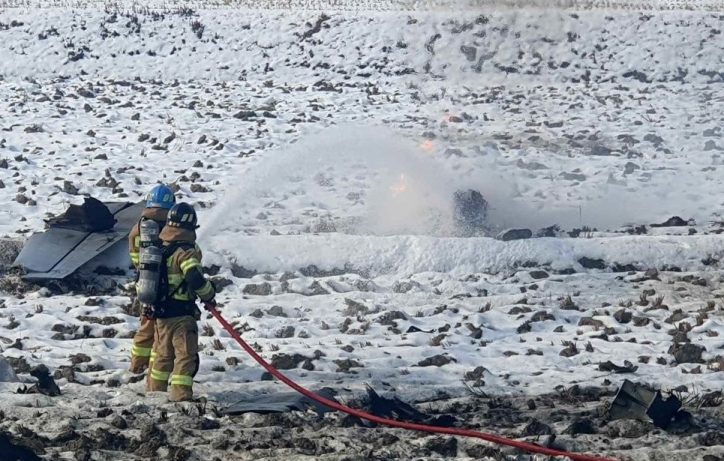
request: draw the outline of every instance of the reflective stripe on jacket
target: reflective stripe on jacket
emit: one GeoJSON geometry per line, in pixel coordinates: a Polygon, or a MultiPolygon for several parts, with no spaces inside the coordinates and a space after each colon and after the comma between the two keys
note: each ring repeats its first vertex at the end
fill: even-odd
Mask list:
{"type": "MultiPolygon", "coordinates": [[[[167,258],[167,267],[169,291],[171,295],[171,304],[177,302],[183,304],[193,304],[197,296],[203,301],[210,301],[215,295],[215,291],[211,282],[204,277],[201,263],[202,253],[197,244],[192,248],[179,248],[175,250],[171,256],[167,258]]],[[[177,242],[167,242],[166,245],[172,244],[177,242]]],[[[173,306],[169,306],[173,311],[173,306]]]]}

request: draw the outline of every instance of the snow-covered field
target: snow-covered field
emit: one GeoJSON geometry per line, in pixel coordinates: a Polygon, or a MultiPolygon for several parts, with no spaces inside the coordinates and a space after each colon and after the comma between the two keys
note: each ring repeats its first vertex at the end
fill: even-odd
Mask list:
{"type": "Polygon", "coordinates": [[[487,0],[204,0],[149,0],[142,2],[131,0],[110,1],[106,0],[2,0],[0,6],[18,8],[44,8],[53,7],[76,8],[125,9],[145,10],[150,9],[202,8],[209,9],[244,8],[248,9],[308,11],[390,11],[396,13],[404,11],[462,11],[509,8],[564,8],[577,10],[594,9],[657,10],[677,10],[720,11],[722,7],[721,0],[487,0]]]}
{"type": "MultiPolygon", "coordinates": [[[[723,19],[714,2],[688,2],[689,10],[663,11],[680,3],[648,2],[631,11],[623,1],[552,8],[489,9],[490,2],[387,2],[313,2],[286,10],[281,2],[196,11],[171,4],[161,10],[73,3],[73,8],[7,8],[0,13],[0,237],[17,240],[42,229],[44,220],[87,194],[106,200],[138,200],[158,180],[176,183],[179,198],[196,204],[201,213],[200,241],[209,273],[222,285],[222,311],[267,358],[305,386],[346,388],[346,398],[358,398],[365,384],[413,401],[428,401],[429,411],[458,413],[465,426],[476,425],[518,437],[542,435],[529,427],[532,417],[548,423],[564,447],[638,460],[723,459],[722,407],[692,409],[698,424],[668,433],[644,427],[624,430],[596,414],[624,378],[699,395],[724,389],[724,340],[722,258],[724,75],[723,19]],[[531,229],[538,238],[505,242],[486,236],[463,237],[452,220],[452,194],[465,187],[480,190],[490,203],[490,235],[511,227],[531,229]],[[565,435],[571,420],[592,418],[598,435],[565,435]],[[650,227],[675,215],[684,219],[681,227],[650,227]],[[619,375],[600,366],[611,361],[632,371],[619,375]],[[595,399],[570,390],[597,387],[595,399]]],[[[30,381],[29,367],[45,363],[56,374],[64,396],[15,395],[16,385],[3,386],[0,426],[30,441],[29,429],[44,436],[48,459],[142,459],[156,455],[173,459],[226,459],[235,443],[238,459],[463,457],[503,459],[505,455],[462,440],[454,449],[439,440],[376,429],[371,434],[335,416],[292,415],[289,419],[220,418],[221,430],[198,431],[197,408],[164,404],[162,396],[143,397],[143,385],[126,373],[133,330],[138,326],[121,276],[100,276],[95,284],[32,287],[7,274],[0,283],[0,345],[22,379],[30,381]],[[132,428],[124,442],[114,438],[120,417],[132,428]],[[305,428],[292,440],[281,434],[296,426],[305,428]],[[143,435],[154,422],[164,434],[143,435]],[[252,444],[260,436],[285,443],[252,444]],[[156,448],[138,448],[144,437],[156,448]]],[[[194,390],[220,409],[238,398],[238,392],[280,392],[212,319],[202,319],[202,362],[194,390]]]]}

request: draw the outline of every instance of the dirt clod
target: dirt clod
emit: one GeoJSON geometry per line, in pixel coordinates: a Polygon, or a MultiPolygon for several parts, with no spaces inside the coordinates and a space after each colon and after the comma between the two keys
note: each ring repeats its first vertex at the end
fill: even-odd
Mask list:
{"type": "Polygon", "coordinates": [[[530,436],[549,435],[554,433],[552,428],[546,424],[541,422],[536,419],[532,419],[522,430],[521,436],[525,437],[530,436]]]}
{"type": "Polygon", "coordinates": [[[433,437],[425,442],[425,448],[444,457],[453,457],[457,456],[458,448],[458,443],[456,438],[452,437],[433,437]]]}
{"type": "Polygon", "coordinates": [[[682,344],[676,343],[669,348],[669,353],[673,355],[677,363],[703,363],[702,355],[706,349],[702,346],[689,343],[682,344]]]}
{"type": "Polygon", "coordinates": [[[111,423],[112,426],[120,430],[124,430],[128,428],[128,424],[123,416],[117,415],[112,418],[111,423]]]}

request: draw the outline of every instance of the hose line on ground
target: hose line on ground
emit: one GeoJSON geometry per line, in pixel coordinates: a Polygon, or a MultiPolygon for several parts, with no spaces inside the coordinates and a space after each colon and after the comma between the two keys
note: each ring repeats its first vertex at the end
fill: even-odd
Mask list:
{"type": "Polygon", "coordinates": [[[337,402],[320,396],[296,383],[266,362],[256,351],[243,340],[241,336],[221,315],[215,307],[207,306],[207,310],[219,321],[224,328],[252,358],[277,379],[301,394],[326,407],[375,423],[392,427],[425,432],[475,438],[481,439],[495,444],[513,447],[531,453],[536,453],[550,456],[567,457],[574,461],[617,461],[613,459],[583,454],[572,453],[548,448],[530,443],[517,441],[500,436],[466,429],[442,427],[399,421],[380,417],[366,412],[348,407],[337,402]]]}

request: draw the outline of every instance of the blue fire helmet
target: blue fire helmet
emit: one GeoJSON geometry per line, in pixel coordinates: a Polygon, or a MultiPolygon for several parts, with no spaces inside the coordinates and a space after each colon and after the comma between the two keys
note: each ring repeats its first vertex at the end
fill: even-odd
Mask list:
{"type": "Polygon", "coordinates": [[[146,195],[146,208],[156,208],[171,209],[176,202],[173,191],[167,186],[162,184],[158,184],[146,195]]]}

